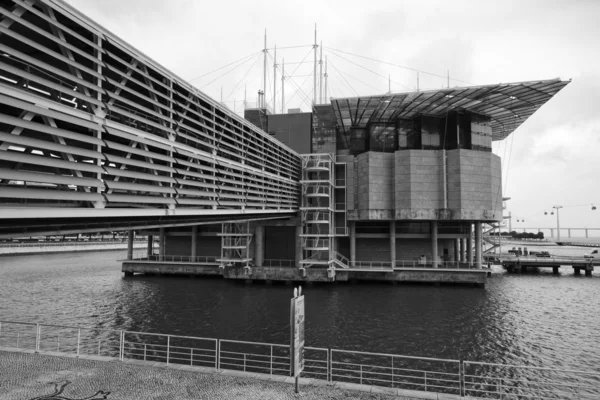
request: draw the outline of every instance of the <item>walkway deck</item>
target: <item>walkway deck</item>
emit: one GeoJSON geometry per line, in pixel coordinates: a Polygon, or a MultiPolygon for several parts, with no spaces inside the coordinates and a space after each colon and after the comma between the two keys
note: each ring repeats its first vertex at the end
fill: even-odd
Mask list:
{"type": "Polygon", "coordinates": [[[337,383],[333,385],[321,380],[301,378],[300,395],[294,393],[293,379],[287,377],[227,370],[216,372],[208,368],[184,366],[132,360],[121,362],[109,357],[93,356],[82,356],[78,358],[61,353],[43,352],[36,354],[31,350],[0,348],[0,371],[4,371],[0,388],[0,399],[31,399],[60,393],[61,398],[70,399],[84,398],[97,399],[134,399],[157,398],[196,399],[238,399],[277,400],[302,398],[306,400],[315,399],[402,399],[406,400],[421,399],[458,400],[460,396],[351,384],[337,383]]]}

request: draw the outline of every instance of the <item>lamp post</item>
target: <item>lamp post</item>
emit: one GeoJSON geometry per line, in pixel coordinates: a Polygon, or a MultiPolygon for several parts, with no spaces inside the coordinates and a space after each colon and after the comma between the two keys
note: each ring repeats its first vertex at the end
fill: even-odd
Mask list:
{"type": "Polygon", "coordinates": [[[559,209],[564,207],[561,205],[556,205],[552,207],[552,208],[556,209],[557,225],[557,241],[560,241],[560,228],[559,213],[559,209]]]}

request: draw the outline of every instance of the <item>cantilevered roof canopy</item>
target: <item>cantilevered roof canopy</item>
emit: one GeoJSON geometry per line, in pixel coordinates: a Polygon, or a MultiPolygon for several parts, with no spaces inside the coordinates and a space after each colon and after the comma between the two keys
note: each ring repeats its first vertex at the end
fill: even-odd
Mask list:
{"type": "Polygon", "coordinates": [[[370,123],[392,124],[397,119],[410,119],[420,114],[442,116],[451,111],[468,111],[491,117],[492,140],[501,140],[505,138],[524,122],[531,115],[571,81],[552,80],[504,83],[482,86],[460,87],[429,91],[402,93],[395,93],[373,96],[333,99],[332,103],[339,127],[347,132],[350,127],[364,128],[370,123]]]}

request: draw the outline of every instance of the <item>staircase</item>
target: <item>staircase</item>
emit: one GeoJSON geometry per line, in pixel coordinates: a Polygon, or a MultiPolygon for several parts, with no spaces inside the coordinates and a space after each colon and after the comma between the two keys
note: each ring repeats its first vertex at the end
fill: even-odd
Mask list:
{"type": "Polygon", "coordinates": [[[302,225],[302,234],[300,235],[302,244],[302,254],[300,265],[305,268],[317,265],[329,267],[334,263],[333,245],[334,237],[334,158],[329,154],[307,154],[302,156],[302,178],[300,182],[302,187],[301,211],[302,225]]]}

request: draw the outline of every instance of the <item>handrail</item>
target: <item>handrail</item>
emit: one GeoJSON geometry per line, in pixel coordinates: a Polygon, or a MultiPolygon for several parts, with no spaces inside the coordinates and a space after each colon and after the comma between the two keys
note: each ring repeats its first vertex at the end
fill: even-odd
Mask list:
{"type": "MultiPolygon", "coordinates": [[[[330,382],[354,382],[363,384],[430,391],[434,390],[457,394],[464,397],[483,393],[501,396],[540,397],[540,391],[558,391],[560,396],[594,399],[600,397],[600,373],[598,372],[447,359],[313,347],[306,347],[304,376],[320,377],[330,382]],[[530,371],[523,378],[516,371],[530,371]],[[555,379],[548,378],[549,373],[558,374],[555,379]],[[577,382],[572,384],[573,374],[577,375],[577,382]],[[534,375],[542,371],[544,375],[534,375]]],[[[223,367],[252,372],[263,372],[288,376],[290,371],[288,344],[282,344],[161,334],[157,333],[95,328],[0,320],[0,345],[42,351],[49,349],[62,353],[105,355],[124,361],[133,358],[147,361],[208,366],[218,371],[223,367]],[[142,340],[144,336],[153,337],[154,341],[142,340]],[[107,331],[111,336],[102,337],[107,331]]]]}

